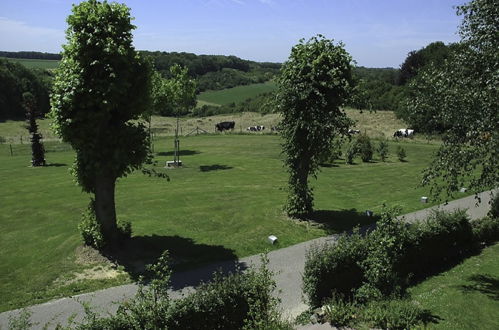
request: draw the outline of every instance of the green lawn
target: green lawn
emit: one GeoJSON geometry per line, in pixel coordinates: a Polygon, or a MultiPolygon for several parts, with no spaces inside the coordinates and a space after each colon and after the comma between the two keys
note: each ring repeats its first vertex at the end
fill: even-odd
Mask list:
{"type": "Polygon", "coordinates": [[[14,61],[24,65],[25,66],[29,68],[53,69],[56,69],[58,66],[60,61],[59,60],[55,60],[33,59],[12,58],[8,58],[8,60],[14,61]]]}
{"type": "Polygon", "coordinates": [[[429,324],[428,328],[445,329],[499,329],[499,243],[483,250],[481,254],[467,259],[455,267],[429,279],[410,289],[409,293],[420,306],[430,311],[436,319],[437,323],[429,324]]]}
{"type": "MultiPolygon", "coordinates": [[[[136,173],[118,181],[116,195],[118,218],[132,221],[134,232],[129,254],[118,259],[125,271],[118,277],[71,282],[64,281],[94,265],[78,264],[75,251],[81,243],[77,229],[80,215],[88,203],[88,196],[76,186],[68,170],[75,156],[67,145],[53,142],[46,144],[48,167],[31,169],[29,145],[15,145],[15,156],[10,156],[9,145],[0,145],[0,281],[0,311],[6,310],[48,300],[55,297],[88,291],[130,281],[125,272],[135,275],[144,262],[154,259],[162,249],[170,249],[178,267],[189,267],[216,260],[252,255],[269,249],[280,248],[350,228],[357,223],[367,223],[367,219],[357,214],[367,209],[379,211],[383,203],[401,205],[405,213],[428,206],[419,202],[419,197],[428,193],[425,189],[416,188],[421,170],[429,161],[437,145],[413,142],[403,143],[408,155],[407,162],[401,163],[393,156],[397,142],[390,142],[391,157],[388,162],[348,165],[338,162],[335,166],[323,168],[316,181],[312,179],[315,195],[316,220],[325,224],[323,228],[293,221],[286,218],[281,211],[286,195],[287,176],[281,161],[279,135],[250,135],[220,134],[194,136],[181,139],[182,157],[185,167],[181,169],[166,170],[172,181],[149,177],[136,173]],[[280,243],[272,247],[267,244],[266,237],[271,234],[278,235],[280,243]]],[[[166,160],[171,160],[172,138],[163,138],[155,143],[159,171],[165,171],[163,167],[166,160]]]]}
{"type": "Polygon", "coordinates": [[[201,101],[201,104],[222,105],[241,102],[249,98],[251,98],[263,93],[273,91],[276,87],[275,81],[267,81],[269,82],[247,85],[243,86],[239,86],[232,88],[214,91],[207,91],[203,92],[198,95],[198,100],[201,101]]]}

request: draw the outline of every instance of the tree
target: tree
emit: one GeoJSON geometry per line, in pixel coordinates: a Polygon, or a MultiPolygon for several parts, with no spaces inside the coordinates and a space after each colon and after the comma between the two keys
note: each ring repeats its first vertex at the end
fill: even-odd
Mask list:
{"type": "Polygon", "coordinates": [[[377,151],[382,161],[385,162],[387,158],[389,153],[388,144],[385,140],[380,140],[378,146],[377,151]]]}
{"type": "Polygon", "coordinates": [[[26,120],[27,124],[26,127],[30,134],[31,138],[32,158],[31,162],[32,166],[46,166],[45,155],[45,150],[43,145],[41,141],[43,136],[38,132],[38,126],[36,122],[37,115],[39,117],[39,110],[38,110],[35,97],[29,92],[24,92],[23,95],[23,105],[25,109],[26,113],[26,120]]]}
{"type": "Polygon", "coordinates": [[[309,175],[315,176],[319,168],[321,156],[329,151],[332,146],[333,138],[338,135],[346,135],[351,122],[340,108],[348,98],[352,83],[351,58],[341,43],[335,44],[319,34],[306,42],[303,39],[292,48],[290,57],[283,66],[278,81],[278,88],[276,96],[277,106],[283,117],[281,125],[282,129],[284,161],[289,173],[289,194],[285,209],[288,215],[294,217],[303,216],[312,211],[313,205],[313,196],[308,184],[309,175]]]}
{"type": "Polygon", "coordinates": [[[150,81],[151,69],[149,64],[139,56],[132,45],[132,31],[135,27],[131,24],[130,9],[121,4],[89,0],[73,6],[72,13],[67,20],[69,26],[66,32],[67,44],[63,46],[62,60],[56,75],[51,103],[51,115],[55,132],[65,141],[71,144],[76,153],[76,159],[72,169],[77,181],[84,191],[95,195],[95,214],[106,243],[115,244],[120,237],[117,225],[114,196],[116,180],[141,166],[148,156],[148,137],[146,127],[141,123],[136,121],[146,110],[150,102],[150,81]]]}
{"type": "Polygon", "coordinates": [[[443,143],[431,165],[424,171],[423,184],[430,185],[433,195],[437,196],[443,193],[450,195],[465,185],[475,192],[497,187],[499,182],[499,172],[496,167],[499,162],[499,116],[498,111],[499,101],[499,37],[499,6],[495,0],[474,0],[457,8],[457,13],[464,16],[460,28],[460,51],[454,54],[440,68],[434,67],[425,73],[425,77],[414,86],[415,91],[409,105],[415,111],[433,110],[438,119],[450,126],[443,138],[443,143]]]}

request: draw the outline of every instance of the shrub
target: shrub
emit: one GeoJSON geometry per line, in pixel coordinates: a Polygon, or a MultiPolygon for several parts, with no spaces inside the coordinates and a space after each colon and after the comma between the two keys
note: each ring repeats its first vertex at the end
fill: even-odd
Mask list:
{"type": "Polygon", "coordinates": [[[0,136],[0,144],[2,144],[6,142],[6,139],[2,136],[0,136]]]}
{"type": "Polygon", "coordinates": [[[422,323],[427,323],[429,320],[429,312],[422,309],[413,303],[407,300],[384,300],[369,303],[361,312],[361,320],[371,328],[390,329],[411,329],[422,323]]]}
{"type": "Polygon", "coordinates": [[[339,238],[336,244],[332,245],[315,246],[307,252],[303,277],[303,290],[311,306],[320,306],[324,299],[330,297],[335,293],[351,296],[353,288],[360,286],[362,279],[362,273],[358,263],[364,254],[366,242],[359,233],[355,233],[350,236],[343,235],[339,238]]]}
{"type": "Polygon", "coordinates": [[[491,208],[489,212],[489,216],[493,218],[499,218],[499,193],[496,192],[491,204],[491,208]]]}
{"type": "Polygon", "coordinates": [[[104,245],[104,239],[101,231],[100,224],[97,222],[95,214],[95,200],[91,199],[87,208],[83,213],[81,221],[78,227],[83,239],[85,245],[91,246],[97,249],[102,249],[104,245]]]}
{"type": "Polygon", "coordinates": [[[356,142],[354,141],[350,141],[347,146],[346,153],[345,152],[346,163],[349,164],[353,164],[353,160],[357,154],[358,152],[358,147],[356,142]]]}
{"type": "Polygon", "coordinates": [[[122,239],[130,239],[132,234],[132,225],[130,221],[120,220],[117,221],[118,230],[122,239]]]}
{"type": "Polygon", "coordinates": [[[356,318],[358,314],[358,307],[355,302],[346,299],[342,296],[335,294],[323,307],[324,314],[325,320],[329,322],[336,327],[341,327],[346,326],[352,323],[356,318]]]}
{"type": "Polygon", "coordinates": [[[357,138],[356,143],[357,145],[357,149],[363,162],[368,162],[372,160],[373,154],[373,147],[370,138],[365,134],[360,134],[357,138]]]}
{"type": "Polygon", "coordinates": [[[404,148],[400,146],[397,146],[396,152],[398,159],[402,162],[404,161],[407,155],[406,156],[406,152],[404,148]]]}
{"type": "Polygon", "coordinates": [[[484,218],[475,220],[471,223],[474,237],[474,241],[478,243],[489,244],[499,241],[499,217],[494,218],[490,217],[486,217],[484,218]]]}
{"type": "Polygon", "coordinates": [[[380,158],[383,162],[385,162],[387,158],[389,153],[387,141],[381,140],[378,145],[377,152],[379,154],[380,158]]]}
{"type": "Polygon", "coordinates": [[[135,298],[120,305],[115,316],[103,318],[87,311],[87,319],[77,328],[82,329],[207,329],[291,329],[290,325],[282,321],[277,309],[278,300],[272,296],[272,291],[276,288],[272,273],[267,269],[268,259],[262,258],[262,265],[258,270],[250,269],[242,273],[236,273],[225,276],[217,274],[212,282],[200,285],[192,294],[177,300],[171,300],[168,295],[168,288],[170,276],[167,254],[163,254],[156,265],[148,267],[150,272],[155,276],[149,287],[144,287],[142,283],[135,298]]]}

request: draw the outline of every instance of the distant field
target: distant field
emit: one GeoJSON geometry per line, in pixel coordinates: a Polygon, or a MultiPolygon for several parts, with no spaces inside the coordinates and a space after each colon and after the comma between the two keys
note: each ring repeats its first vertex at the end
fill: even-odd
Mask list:
{"type": "Polygon", "coordinates": [[[57,68],[59,64],[59,60],[54,60],[32,59],[10,58],[6,58],[9,60],[14,61],[20,63],[29,68],[53,69],[57,68]]]}
{"type": "Polygon", "coordinates": [[[239,86],[232,88],[222,90],[214,91],[208,91],[200,93],[198,97],[199,101],[207,102],[213,104],[225,105],[226,104],[241,102],[249,98],[251,98],[263,93],[273,91],[276,87],[276,83],[272,81],[262,83],[243,86],[239,86]]]}
{"type": "MultiPolygon", "coordinates": [[[[247,112],[198,118],[188,117],[180,118],[181,135],[187,135],[197,128],[213,133],[215,124],[222,121],[235,121],[235,132],[245,132],[245,127],[256,125],[263,125],[268,128],[276,125],[280,122],[281,118],[279,114],[272,114],[262,115],[258,113],[247,112]]],[[[391,138],[394,131],[406,126],[401,120],[397,119],[394,113],[390,111],[367,112],[363,112],[353,109],[346,109],[347,115],[356,121],[355,128],[367,133],[369,136],[378,138],[380,137],[391,138]]],[[[6,139],[6,143],[12,143],[16,144],[21,142],[25,143],[28,139],[27,131],[24,127],[24,121],[7,121],[5,122],[0,122],[0,136],[6,139]]],[[[170,136],[174,134],[175,123],[175,119],[171,117],[152,116],[152,132],[157,136],[170,136]]],[[[45,139],[50,140],[58,139],[49,128],[49,120],[46,119],[38,121],[40,131],[45,139]]],[[[424,136],[416,134],[413,141],[427,141],[424,136]]],[[[267,129],[264,133],[269,132],[267,129]]]]}

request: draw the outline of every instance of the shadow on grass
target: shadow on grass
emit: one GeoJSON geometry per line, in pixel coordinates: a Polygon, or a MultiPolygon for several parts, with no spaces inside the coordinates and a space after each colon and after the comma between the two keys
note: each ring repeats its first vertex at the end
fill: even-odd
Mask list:
{"type": "Polygon", "coordinates": [[[224,165],[216,164],[212,165],[203,165],[199,166],[200,171],[203,172],[213,171],[220,170],[228,170],[233,168],[234,167],[224,165]]]}
{"type": "MultiPolygon", "coordinates": [[[[198,154],[202,153],[200,151],[192,150],[180,150],[179,153],[180,156],[189,156],[198,154]]],[[[174,151],[169,151],[165,152],[160,152],[156,153],[156,155],[161,156],[172,156],[174,155],[174,151]]]]}
{"type": "Polygon", "coordinates": [[[467,278],[467,280],[472,282],[472,284],[460,286],[460,289],[464,292],[478,292],[486,295],[492,299],[499,300],[499,277],[495,277],[488,275],[480,274],[476,274],[478,275],[473,275],[467,278]]]}
{"type": "Polygon", "coordinates": [[[191,239],[178,236],[166,236],[153,235],[149,236],[135,236],[125,242],[118,248],[112,248],[103,252],[105,256],[122,267],[130,275],[133,280],[138,280],[141,275],[147,282],[152,277],[147,273],[146,265],[155,263],[164,251],[168,249],[171,262],[171,267],[174,272],[171,279],[171,284],[173,289],[180,289],[187,286],[195,286],[212,278],[213,272],[219,270],[224,274],[244,270],[244,265],[240,265],[237,261],[237,257],[233,250],[217,245],[198,244],[191,239]],[[193,271],[185,271],[196,266],[200,266],[193,271]]]}
{"type": "Polygon", "coordinates": [[[63,163],[49,163],[44,166],[51,167],[61,167],[68,166],[67,164],[63,163]]]}
{"type": "Polygon", "coordinates": [[[381,217],[375,215],[371,216],[366,215],[364,212],[360,212],[355,209],[348,209],[343,210],[317,210],[312,212],[302,219],[315,222],[321,224],[328,233],[329,234],[334,234],[352,230],[355,226],[364,227],[364,231],[371,229],[380,218],[381,217]]]}

